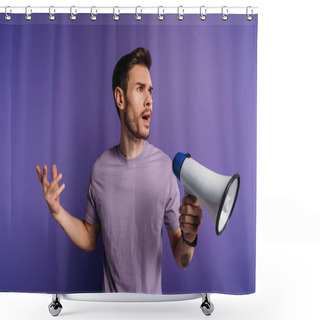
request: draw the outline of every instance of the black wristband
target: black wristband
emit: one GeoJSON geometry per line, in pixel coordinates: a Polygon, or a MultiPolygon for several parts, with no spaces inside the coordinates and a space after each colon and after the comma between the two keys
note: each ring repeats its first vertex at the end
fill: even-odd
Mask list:
{"type": "Polygon", "coordinates": [[[191,243],[186,240],[185,241],[184,234],[183,230],[181,230],[181,233],[183,242],[189,246],[194,247],[197,245],[197,234],[196,237],[192,243],[191,243]]]}

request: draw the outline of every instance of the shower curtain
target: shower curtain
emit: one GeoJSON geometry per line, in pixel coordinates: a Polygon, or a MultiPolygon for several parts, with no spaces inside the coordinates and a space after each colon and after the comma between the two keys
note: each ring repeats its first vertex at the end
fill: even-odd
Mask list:
{"type": "MultiPolygon", "coordinates": [[[[249,22],[244,14],[231,14],[223,21],[221,14],[208,14],[206,20],[201,20],[198,13],[185,15],[183,20],[177,19],[177,15],[169,14],[161,21],[155,14],[145,14],[139,22],[133,14],[121,14],[119,21],[113,21],[113,14],[102,14],[93,22],[88,14],[78,14],[77,19],[72,21],[69,14],[57,14],[55,20],[48,19],[48,14],[32,14],[32,19],[28,21],[23,14],[13,14],[9,22],[0,16],[0,262],[0,291],[62,293],[103,292],[105,261],[103,238],[100,234],[96,250],[86,253],[73,244],[64,231],[53,219],[43,196],[35,166],[48,166],[48,181],[52,180],[51,167],[54,163],[63,175],[61,182],[66,186],[60,197],[60,202],[68,212],[79,219],[84,221],[92,168],[98,158],[107,150],[119,144],[121,126],[113,98],[112,79],[114,67],[121,57],[140,47],[148,49],[152,58],[150,73],[153,90],[152,118],[148,143],[159,149],[172,161],[177,152],[188,153],[203,166],[214,172],[228,176],[238,173],[241,178],[239,194],[229,223],[223,234],[217,237],[213,220],[203,206],[203,216],[192,261],[185,270],[181,270],[174,260],[166,227],[166,221],[162,221],[161,240],[160,280],[163,294],[182,294],[203,292],[233,294],[247,294],[255,292],[256,190],[256,164],[257,14],[249,22]]],[[[184,192],[181,182],[176,180],[180,193],[178,201],[180,206],[184,192]]],[[[116,250],[120,255],[123,248],[120,242],[116,250]]],[[[145,270],[139,270],[142,278],[145,270]]]]}

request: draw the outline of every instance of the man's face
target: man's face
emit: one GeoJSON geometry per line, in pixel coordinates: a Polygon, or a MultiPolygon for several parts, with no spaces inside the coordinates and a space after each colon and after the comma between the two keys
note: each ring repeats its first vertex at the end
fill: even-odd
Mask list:
{"type": "Polygon", "coordinates": [[[129,131],[135,138],[140,139],[146,139],[149,137],[150,129],[150,123],[152,111],[152,93],[153,89],[150,75],[149,71],[147,67],[143,65],[136,65],[128,72],[128,80],[127,91],[125,95],[125,101],[124,118],[125,124],[129,131]]]}

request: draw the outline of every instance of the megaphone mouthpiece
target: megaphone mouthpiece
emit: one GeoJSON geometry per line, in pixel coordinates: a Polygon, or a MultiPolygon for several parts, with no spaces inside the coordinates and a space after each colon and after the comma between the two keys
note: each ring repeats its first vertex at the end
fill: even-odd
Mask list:
{"type": "Polygon", "coordinates": [[[176,177],[180,180],[180,174],[183,163],[186,158],[191,157],[190,154],[187,153],[185,154],[181,152],[178,152],[175,156],[173,160],[173,171],[176,177]]]}

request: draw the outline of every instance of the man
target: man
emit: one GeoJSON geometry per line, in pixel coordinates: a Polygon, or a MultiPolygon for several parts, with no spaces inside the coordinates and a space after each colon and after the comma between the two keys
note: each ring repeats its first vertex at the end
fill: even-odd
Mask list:
{"type": "Polygon", "coordinates": [[[176,262],[181,269],[185,269],[192,259],[202,216],[201,204],[195,197],[185,196],[179,209],[180,197],[176,179],[172,171],[170,158],[164,153],[147,142],[149,136],[152,111],[152,85],[149,70],[151,66],[151,57],[149,51],[143,48],[138,48],[120,59],[115,67],[112,81],[114,99],[121,123],[121,133],[120,144],[106,151],[98,158],[93,167],[89,183],[87,204],[84,221],[73,217],[60,205],[59,196],[66,185],[57,186],[63,175],[57,175],[56,165],[52,165],[53,180],[50,184],[47,179],[47,166],[43,167],[43,174],[38,164],[36,168],[39,179],[43,186],[43,194],[53,217],[62,227],[73,243],[86,252],[94,250],[101,230],[104,247],[104,292],[128,292],[161,294],[162,226],[164,221],[169,237],[172,251],[176,262]]]}

